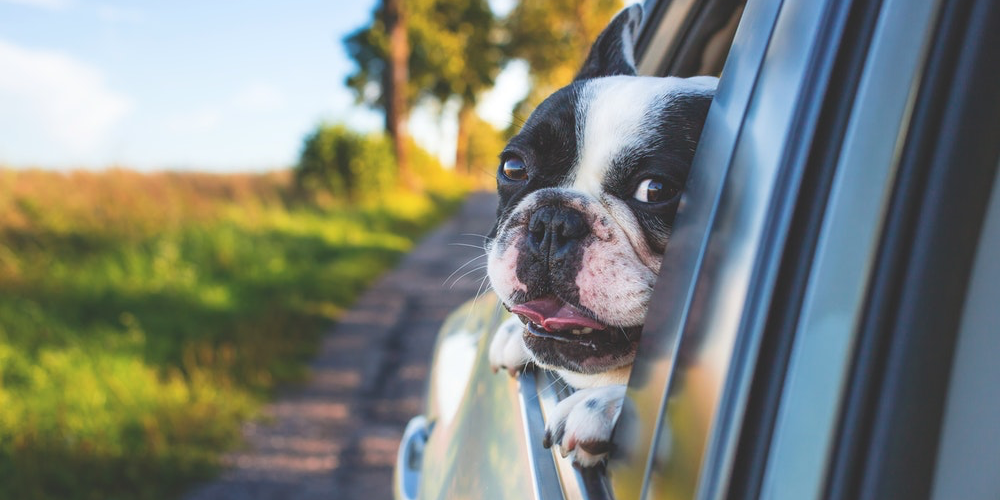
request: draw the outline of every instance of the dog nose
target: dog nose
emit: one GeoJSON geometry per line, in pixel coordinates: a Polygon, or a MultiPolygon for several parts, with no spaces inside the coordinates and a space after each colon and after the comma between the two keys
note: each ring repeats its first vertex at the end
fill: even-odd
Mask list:
{"type": "Polygon", "coordinates": [[[538,209],[531,216],[528,223],[529,239],[534,247],[543,254],[547,254],[551,258],[557,258],[563,255],[590,232],[584,215],[580,212],[570,208],[555,206],[546,206],[538,209]]]}

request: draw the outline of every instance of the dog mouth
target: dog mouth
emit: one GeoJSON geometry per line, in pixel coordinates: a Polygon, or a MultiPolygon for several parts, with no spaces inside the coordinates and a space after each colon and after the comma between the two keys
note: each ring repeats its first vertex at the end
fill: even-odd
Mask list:
{"type": "Polygon", "coordinates": [[[628,330],[641,329],[641,326],[625,328],[609,326],[595,319],[576,306],[554,297],[545,297],[513,306],[510,310],[519,317],[526,326],[526,332],[534,337],[561,342],[571,342],[591,345],[596,347],[597,344],[619,341],[623,336],[628,341],[628,330]]]}

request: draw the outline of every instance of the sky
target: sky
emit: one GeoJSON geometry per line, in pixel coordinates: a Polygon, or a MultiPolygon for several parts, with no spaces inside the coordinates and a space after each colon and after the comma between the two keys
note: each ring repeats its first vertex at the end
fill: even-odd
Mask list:
{"type": "MultiPolygon", "coordinates": [[[[343,122],[362,131],[381,129],[381,114],[356,105],[343,80],[354,69],[340,40],[370,20],[375,0],[202,1],[180,0],[0,0],[0,165],[59,169],[124,167],[142,170],[182,169],[225,172],[267,170],[287,167],[295,163],[304,136],[320,122],[343,122]]],[[[526,93],[526,67],[516,63],[501,74],[496,89],[481,100],[479,114],[499,127],[507,126],[512,106],[526,93]]],[[[447,160],[454,143],[454,119],[438,124],[435,109],[415,109],[410,124],[411,133],[425,146],[447,160]]],[[[491,1],[498,10],[509,8],[510,0],[491,1]]]]}

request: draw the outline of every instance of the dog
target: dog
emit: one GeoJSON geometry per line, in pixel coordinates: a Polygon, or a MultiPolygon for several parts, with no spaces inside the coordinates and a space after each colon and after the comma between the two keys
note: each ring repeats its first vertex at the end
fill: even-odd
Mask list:
{"type": "Polygon", "coordinates": [[[492,288],[512,315],[496,332],[489,345],[489,358],[494,371],[505,369],[513,375],[529,363],[555,372],[577,391],[559,403],[546,424],[545,447],[556,446],[578,466],[589,467],[601,464],[609,451],[612,431],[623,402],[644,319],[686,179],[718,79],[711,77],[637,77],[634,48],[642,13],[641,5],[633,5],[620,12],[597,38],[575,80],[543,101],[501,152],[497,178],[500,200],[496,224],[487,240],[488,274],[492,288]]]}

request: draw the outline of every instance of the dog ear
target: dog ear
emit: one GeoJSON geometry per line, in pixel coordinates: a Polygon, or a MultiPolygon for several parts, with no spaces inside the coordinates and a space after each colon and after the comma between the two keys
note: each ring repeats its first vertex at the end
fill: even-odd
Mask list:
{"type": "Polygon", "coordinates": [[[591,48],[590,52],[575,80],[582,80],[599,77],[617,75],[626,75],[633,76],[637,74],[634,55],[634,47],[643,13],[641,4],[635,4],[619,12],[599,36],[591,48]]]}

